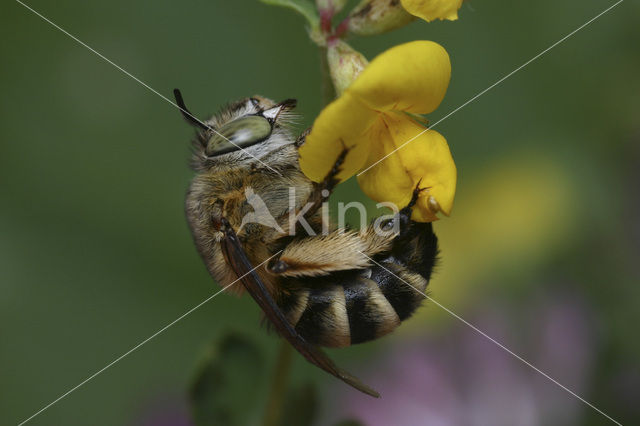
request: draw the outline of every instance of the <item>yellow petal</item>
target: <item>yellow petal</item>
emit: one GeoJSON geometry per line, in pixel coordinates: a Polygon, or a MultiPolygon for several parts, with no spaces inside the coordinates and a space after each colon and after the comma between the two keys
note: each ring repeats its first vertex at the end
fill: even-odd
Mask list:
{"type": "Polygon", "coordinates": [[[436,131],[427,130],[403,114],[395,113],[387,113],[381,115],[378,121],[371,131],[375,131],[376,142],[371,145],[366,167],[374,166],[358,177],[361,188],[370,197],[377,201],[391,201],[401,208],[407,205],[416,186],[420,181],[420,188],[429,188],[421,193],[417,205],[413,210],[412,219],[421,222],[437,220],[435,213],[439,210],[446,215],[450,214],[453,205],[456,183],[456,168],[445,138],[436,131]],[[391,154],[379,163],[374,163],[389,154],[391,154]]]}
{"type": "Polygon", "coordinates": [[[312,130],[299,150],[299,164],[304,174],[312,180],[318,182],[322,181],[332,169],[338,157],[345,147],[350,148],[348,153],[337,177],[342,181],[350,177],[360,170],[367,158],[370,139],[363,136],[371,124],[376,118],[377,113],[366,106],[346,92],[340,97],[324,108],[313,124],[312,130]]]}
{"type": "Polygon", "coordinates": [[[401,4],[407,12],[428,22],[438,19],[443,20],[457,20],[458,16],[457,12],[461,5],[463,0],[401,0],[401,4]]]}
{"type": "MultiPolygon", "coordinates": [[[[415,184],[401,162],[401,156],[391,155],[358,177],[359,184],[364,193],[371,198],[379,202],[392,202],[400,209],[407,205],[410,201],[415,184]]],[[[396,147],[386,124],[381,116],[369,130],[367,136],[375,140],[370,146],[370,150],[366,163],[366,168],[393,151],[396,147]]]]}
{"type": "Polygon", "coordinates": [[[415,41],[393,47],[376,57],[364,70],[346,91],[352,94],[371,108],[382,111],[397,110],[421,114],[430,113],[440,104],[448,87],[451,71],[449,56],[444,48],[435,42],[427,41],[415,41]]]}

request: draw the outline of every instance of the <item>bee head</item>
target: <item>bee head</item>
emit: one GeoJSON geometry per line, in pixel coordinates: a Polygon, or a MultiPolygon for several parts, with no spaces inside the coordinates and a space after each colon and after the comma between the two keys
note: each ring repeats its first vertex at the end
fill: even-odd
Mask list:
{"type": "Polygon", "coordinates": [[[198,131],[196,147],[196,154],[205,161],[230,154],[237,159],[257,157],[287,143],[293,143],[287,127],[292,117],[291,111],[296,105],[296,99],[288,99],[277,103],[269,99],[258,96],[242,99],[227,106],[209,120],[203,121],[196,118],[186,107],[179,89],[174,89],[175,100],[186,121],[196,127],[198,131]]]}

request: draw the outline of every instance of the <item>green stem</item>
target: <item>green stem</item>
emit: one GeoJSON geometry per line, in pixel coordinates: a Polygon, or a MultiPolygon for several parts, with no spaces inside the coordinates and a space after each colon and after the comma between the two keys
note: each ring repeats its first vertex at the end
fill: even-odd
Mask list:
{"type": "Polygon", "coordinates": [[[282,339],[277,359],[268,400],[263,420],[263,426],[276,426],[280,423],[287,385],[291,365],[292,355],[292,347],[287,340],[282,339]]]}
{"type": "Polygon", "coordinates": [[[329,69],[328,61],[327,56],[327,47],[321,47],[319,51],[320,51],[322,86],[321,85],[322,92],[323,106],[328,105],[335,97],[335,91],[331,77],[329,69]]]}

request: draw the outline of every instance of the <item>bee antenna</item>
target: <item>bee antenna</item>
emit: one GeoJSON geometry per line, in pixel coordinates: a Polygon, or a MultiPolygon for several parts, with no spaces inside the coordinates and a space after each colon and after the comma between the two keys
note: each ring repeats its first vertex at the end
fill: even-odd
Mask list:
{"type": "Polygon", "coordinates": [[[195,117],[187,108],[185,104],[182,96],[180,90],[176,88],[173,92],[177,105],[181,111],[184,118],[189,124],[196,126],[204,130],[206,130],[208,127],[195,117]]]}

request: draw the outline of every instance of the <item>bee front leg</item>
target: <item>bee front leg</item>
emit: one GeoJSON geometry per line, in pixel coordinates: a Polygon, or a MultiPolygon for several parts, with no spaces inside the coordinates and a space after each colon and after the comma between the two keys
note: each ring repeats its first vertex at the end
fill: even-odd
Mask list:
{"type": "Polygon", "coordinates": [[[337,176],[340,172],[349,148],[345,147],[339,155],[331,169],[324,179],[320,182],[311,182],[312,186],[306,199],[296,209],[293,213],[288,211],[281,216],[278,220],[280,222],[288,217],[295,217],[295,230],[288,232],[292,235],[299,235],[305,231],[311,235],[308,228],[303,227],[302,223],[308,224],[313,223],[318,224],[319,219],[314,217],[318,211],[329,198],[335,186],[340,182],[337,176]]]}
{"type": "Polygon", "coordinates": [[[314,181],[314,187],[307,201],[312,203],[312,207],[307,212],[307,216],[311,216],[321,207],[323,203],[327,201],[336,185],[340,182],[337,176],[340,172],[349,149],[345,146],[342,151],[338,156],[332,168],[322,182],[316,183],[314,181]]]}

